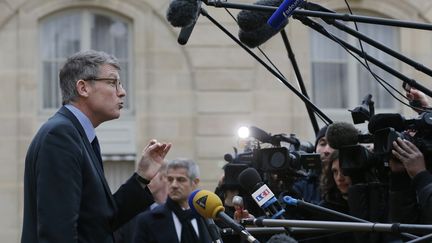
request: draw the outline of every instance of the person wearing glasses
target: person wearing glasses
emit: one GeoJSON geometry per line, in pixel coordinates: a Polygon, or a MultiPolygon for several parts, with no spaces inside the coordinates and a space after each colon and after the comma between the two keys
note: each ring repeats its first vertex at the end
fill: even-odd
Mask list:
{"type": "Polygon", "coordinates": [[[126,93],[119,79],[120,66],[116,58],[103,52],[90,50],[77,53],[68,58],[60,71],[59,77],[63,106],[47,121],[43,124],[33,139],[27,152],[25,162],[24,185],[24,209],[21,242],[25,243],[38,242],[87,242],[110,243],[114,242],[113,233],[116,229],[153,203],[153,197],[147,185],[157,173],[171,147],[171,143],[161,143],[153,139],[145,147],[135,172],[113,195],[105,178],[99,145],[95,132],[95,128],[106,121],[118,118],[123,107],[126,93]]]}

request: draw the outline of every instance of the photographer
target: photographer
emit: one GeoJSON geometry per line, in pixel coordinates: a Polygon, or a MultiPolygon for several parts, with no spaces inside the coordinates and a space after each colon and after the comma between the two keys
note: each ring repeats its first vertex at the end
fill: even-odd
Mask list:
{"type": "Polygon", "coordinates": [[[404,223],[415,223],[432,224],[432,175],[428,169],[427,171],[424,155],[414,144],[409,141],[398,138],[393,144],[393,148],[392,153],[397,160],[393,159],[390,162],[391,173],[390,192],[390,217],[392,221],[404,223]]]}

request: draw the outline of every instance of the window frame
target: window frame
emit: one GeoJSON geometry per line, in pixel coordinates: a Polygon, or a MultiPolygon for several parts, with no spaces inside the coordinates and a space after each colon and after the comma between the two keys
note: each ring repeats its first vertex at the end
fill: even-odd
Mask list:
{"type": "MultiPolygon", "coordinates": [[[[359,94],[361,77],[359,73],[360,69],[366,71],[348,52],[346,55],[346,61],[347,80],[344,82],[348,82],[347,86],[349,90],[356,90],[355,94],[346,95],[347,101],[347,107],[335,108],[337,107],[328,107],[322,108],[323,111],[339,119],[347,116],[347,109],[351,109],[361,104],[361,101],[366,94],[359,94]]],[[[309,34],[311,43],[310,45],[311,49],[310,56],[311,78],[312,99],[315,103],[315,85],[318,81],[313,80],[314,74],[313,66],[317,63],[324,63],[330,59],[330,58],[323,59],[322,61],[318,58],[314,56],[312,45],[314,30],[310,30],[309,34]]],[[[379,113],[396,112],[401,110],[402,106],[399,102],[395,100],[394,107],[390,108],[375,108],[375,113],[379,113]]],[[[401,46],[401,33],[398,29],[394,29],[393,40],[391,41],[395,43],[394,49],[400,50],[401,46]]],[[[347,38],[345,41],[354,46],[359,46],[357,38],[347,33],[347,38]]],[[[383,17],[383,15],[368,11],[353,11],[357,14],[362,14],[370,16],[376,16],[383,17]]],[[[401,66],[399,61],[395,58],[391,57],[395,64],[394,69],[401,71],[401,66]]],[[[337,43],[325,37],[322,37],[329,43],[335,44],[342,48],[337,43]]],[[[402,91],[401,86],[394,82],[394,87],[400,91],[402,91]]],[[[345,23],[350,27],[354,28],[354,24],[351,22],[345,23]]],[[[338,59],[334,62],[343,63],[343,59],[338,59]]],[[[372,100],[377,101],[376,95],[374,95],[372,100]]],[[[377,67],[375,69],[371,66],[372,70],[381,69],[377,67]]],[[[394,77],[396,81],[401,82],[398,78],[394,77]]],[[[363,41],[362,40],[363,45],[368,44],[363,41]]],[[[383,89],[380,84],[378,88],[383,89]]],[[[322,36],[320,35],[322,34],[316,33],[314,34],[322,36]]],[[[361,61],[365,59],[360,57],[361,61]]],[[[370,62],[367,62],[371,65],[374,65],[370,62]]],[[[320,107],[320,103],[316,105],[320,107]]],[[[386,59],[381,62],[386,62],[386,59]]]]}
{"type": "MultiPolygon", "coordinates": [[[[61,107],[60,103],[58,107],[52,108],[48,108],[44,107],[43,95],[44,95],[43,89],[47,87],[44,81],[44,69],[43,64],[45,60],[43,60],[41,47],[42,43],[46,43],[43,38],[42,31],[44,24],[54,20],[64,15],[78,13],[80,16],[81,21],[80,31],[81,29],[80,46],[79,50],[87,50],[91,48],[91,22],[94,15],[103,15],[115,20],[121,21],[127,25],[127,52],[128,56],[126,61],[128,69],[119,71],[122,73],[126,72],[127,80],[122,80],[122,82],[127,82],[127,91],[135,90],[133,89],[134,84],[133,60],[133,54],[132,50],[133,46],[133,22],[122,14],[107,10],[104,10],[96,8],[73,8],[46,15],[38,21],[38,35],[39,33],[38,42],[39,40],[38,46],[40,50],[38,58],[38,99],[38,114],[42,116],[47,116],[52,114],[61,107]]],[[[127,117],[133,116],[135,108],[133,102],[133,92],[127,92],[126,101],[129,105],[122,112],[122,116],[127,117]]],[[[57,70],[57,77],[56,81],[57,91],[61,98],[61,93],[59,85],[58,74],[59,70],[57,70]]],[[[60,60],[63,64],[66,59],[60,60]]]]}

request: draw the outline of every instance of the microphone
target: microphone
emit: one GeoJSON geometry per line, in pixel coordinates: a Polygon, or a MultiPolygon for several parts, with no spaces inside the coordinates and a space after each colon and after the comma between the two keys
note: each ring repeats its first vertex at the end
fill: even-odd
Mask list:
{"type": "MultiPolygon", "coordinates": [[[[267,25],[267,21],[271,15],[269,12],[260,11],[242,10],[237,16],[237,21],[240,28],[239,33],[239,38],[241,42],[250,48],[254,48],[261,45],[272,37],[280,31],[285,25],[287,21],[278,29],[274,29],[267,25]]],[[[253,3],[257,5],[270,6],[278,7],[282,2],[282,0],[260,0],[255,3],[253,3]]]]}
{"type": "Polygon", "coordinates": [[[187,42],[194,28],[199,16],[200,16],[200,12],[202,11],[201,6],[201,1],[199,0],[196,1],[197,5],[197,10],[195,18],[192,20],[191,24],[188,25],[183,27],[182,28],[179,34],[177,41],[180,45],[185,45],[187,42]]]}
{"type": "MultiPolygon", "coordinates": [[[[246,31],[252,31],[257,29],[263,26],[263,25],[267,25],[267,21],[271,15],[272,13],[266,11],[246,10],[242,10],[238,13],[237,18],[237,22],[241,30],[246,31]]],[[[277,7],[282,3],[282,0],[258,0],[254,5],[270,6],[277,7]]]]}
{"type": "Polygon", "coordinates": [[[301,4],[305,1],[303,0],[285,0],[271,16],[267,22],[268,24],[269,25],[275,29],[280,29],[286,22],[288,18],[292,15],[294,10],[301,4]]]}
{"type": "Polygon", "coordinates": [[[285,211],[274,196],[273,192],[270,189],[267,185],[263,183],[261,178],[259,174],[256,169],[252,168],[247,168],[239,174],[238,180],[240,185],[247,191],[253,195],[251,195],[254,200],[264,211],[267,216],[273,219],[279,218],[283,220],[285,211]]]}
{"type": "Polygon", "coordinates": [[[344,146],[351,145],[356,145],[359,141],[358,137],[359,133],[357,129],[352,124],[344,122],[335,122],[329,126],[326,133],[326,137],[328,142],[330,146],[331,147],[335,149],[340,149],[344,146]]]}
{"type": "Polygon", "coordinates": [[[251,136],[264,143],[272,143],[272,138],[271,134],[270,134],[259,128],[254,126],[251,126],[249,127],[250,135],[251,136]]]}
{"type": "Polygon", "coordinates": [[[196,19],[199,12],[199,6],[200,6],[197,0],[172,0],[168,8],[166,16],[168,21],[169,22],[170,22],[172,26],[177,27],[184,27],[192,24],[196,19]]]}
{"type": "Polygon", "coordinates": [[[358,124],[363,123],[370,120],[371,116],[375,115],[374,114],[374,101],[372,100],[372,96],[371,94],[367,94],[363,99],[360,106],[357,107],[352,110],[349,110],[351,113],[354,124],[358,124]]]}
{"type": "Polygon", "coordinates": [[[221,235],[218,227],[215,223],[213,219],[205,219],[205,222],[209,232],[210,236],[212,240],[212,242],[217,243],[222,243],[221,235]]]}
{"type": "MultiPolygon", "coordinates": [[[[205,224],[209,232],[212,242],[218,243],[222,243],[221,235],[218,227],[215,223],[213,219],[209,218],[204,218],[205,224]]],[[[188,199],[188,203],[190,207],[195,214],[199,215],[197,211],[190,205],[194,203],[192,202],[191,201],[200,190],[194,190],[190,195],[188,199]]]]}
{"type": "Polygon", "coordinates": [[[405,125],[405,119],[402,115],[395,113],[385,113],[381,114],[377,114],[371,117],[368,125],[368,129],[370,133],[374,134],[378,130],[386,128],[391,127],[395,130],[400,132],[405,130],[406,126],[405,125]]]}
{"type": "Polygon", "coordinates": [[[236,222],[231,218],[224,212],[224,208],[221,200],[217,195],[210,191],[206,190],[196,190],[189,196],[188,201],[190,208],[205,218],[216,218],[220,219],[249,242],[254,243],[259,243],[244,227],[236,222]]]}
{"type": "Polygon", "coordinates": [[[239,38],[241,42],[250,48],[254,48],[260,46],[279,32],[279,30],[276,30],[272,28],[267,25],[264,25],[259,28],[252,31],[243,31],[241,28],[239,31],[239,38]]]}

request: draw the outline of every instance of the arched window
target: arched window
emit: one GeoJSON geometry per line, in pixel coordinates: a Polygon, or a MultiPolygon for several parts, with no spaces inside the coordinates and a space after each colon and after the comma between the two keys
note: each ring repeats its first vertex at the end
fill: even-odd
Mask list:
{"type": "MultiPolygon", "coordinates": [[[[58,108],[61,104],[61,97],[58,79],[59,70],[67,57],[78,51],[92,49],[106,52],[115,56],[119,59],[121,69],[120,76],[127,91],[129,85],[131,72],[130,67],[131,60],[130,47],[130,23],[123,18],[103,11],[87,9],[76,9],[61,12],[51,15],[43,19],[40,23],[40,41],[39,45],[40,49],[41,67],[41,84],[42,110],[58,108]]],[[[130,102],[126,102],[127,109],[129,107],[130,102]]]]}
{"type": "MultiPolygon", "coordinates": [[[[327,109],[342,109],[346,110],[358,106],[365,95],[372,94],[376,109],[394,110],[397,109],[397,101],[392,97],[388,93],[361,64],[345,51],[340,45],[317,32],[311,31],[311,50],[313,97],[314,102],[320,107],[327,109]]],[[[359,31],[370,38],[383,44],[396,51],[399,49],[399,32],[397,28],[378,25],[366,24],[358,23],[359,31]]],[[[398,70],[398,61],[392,57],[363,42],[362,42],[365,52],[391,67],[398,70]]],[[[350,35],[324,23],[322,23],[329,32],[354,46],[360,48],[358,39],[350,35]]],[[[401,85],[401,81],[369,62],[368,63],[373,71],[396,88],[400,89],[401,85]]],[[[354,24],[346,24],[353,28],[354,24]]]]}

